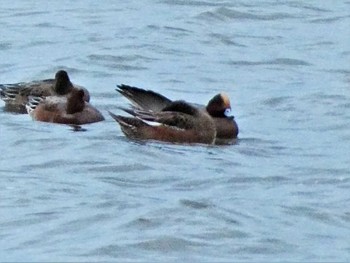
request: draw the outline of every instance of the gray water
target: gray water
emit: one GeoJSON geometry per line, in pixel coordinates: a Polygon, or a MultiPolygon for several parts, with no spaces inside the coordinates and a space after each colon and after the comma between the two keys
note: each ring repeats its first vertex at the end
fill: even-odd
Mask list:
{"type": "Polygon", "coordinates": [[[350,1],[256,1],[252,0],[224,1],[149,0],[143,1],[32,1],[2,0],[0,14],[0,84],[49,78],[59,69],[67,69],[72,81],[90,89],[92,103],[105,115],[107,121],[84,126],[86,132],[75,132],[67,126],[34,122],[28,116],[4,112],[4,103],[0,101],[0,261],[146,261],[150,262],[275,261],[350,261],[350,154],[350,1]],[[152,142],[142,143],[129,141],[106,112],[122,113],[116,107],[127,105],[127,101],[115,92],[115,84],[128,84],[155,90],[173,99],[181,99],[204,104],[215,94],[221,91],[228,93],[240,131],[238,142],[230,146],[176,145],[152,142]]]}

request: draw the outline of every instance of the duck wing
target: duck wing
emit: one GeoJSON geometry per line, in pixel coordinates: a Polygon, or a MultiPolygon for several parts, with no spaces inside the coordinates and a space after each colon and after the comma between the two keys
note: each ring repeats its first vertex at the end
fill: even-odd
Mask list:
{"type": "Polygon", "coordinates": [[[144,110],[156,112],[160,111],[167,106],[172,103],[172,101],[166,97],[160,94],[153,91],[130,86],[128,85],[122,84],[116,86],[119,87],[115,90],[117,91],[125,97],[136,107],[144,110]]]}

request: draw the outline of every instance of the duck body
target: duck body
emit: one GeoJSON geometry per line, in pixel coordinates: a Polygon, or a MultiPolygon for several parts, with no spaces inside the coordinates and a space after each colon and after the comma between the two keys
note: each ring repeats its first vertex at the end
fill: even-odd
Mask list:
{"type": "Polygon", "coordinates": [[[23,82],[11,84],[0,84],[0,97],[5,103],[5,109],[8,111],[18,113],[27,113],[26,106],[25,106],[28,102],[30,97],[37,97],[60,96],[66,96],[74,89],[80,89],[84,91],[84,100],[89,102],[90,98],[90,95],[87,89],[80,86],[71,83],[67,71],[61,70],[57,71],[54,79],[49,79],[39,80],[28,82],[23,82]]]}
{"type": "MultiPolygon", "coordinates": [[[[212,117],[216,128],[216,144],[222,144],[227,143],[237,138],[239,131],[238,125],[233,116],[229,115],[231,108],[230,102],[228,96],[224,92],[216,95],[210,100],[206,106],[199,106],[198,108],[207,113],[212,117]]],[[[151,90],[147,90],[123,84],[118,86],[117,91],[129,100],[132,104],[133,108],[155,112],[159,112],[174,102],[166,97],[158,93],[151,90]]],[[[132,115],[132,110],[128,112],[132,115]]]]}
{"type": "Polygon", "coordinates": [[[213,144],[215,140],[216,132],[214,123],[211,117],[206,113],[199,110],[183,101],[175,101],[171,103],[161,111],[157,112],[133,109],[131,114],[136,117],[126,117],[114,114],[110,112],[110,114],[119,124],[124,134],[129,138],[137,140],[153,140],[174,143],[191,144],[196,143],[209,144],[213,144]],[[148,122],[156,123],[158,125],[152,125],[148,122]]]}
{"type": "Polygon", "coordinates": [[[68,124],[74,124],[79,125],[103,121],[104,119],[103,115],[94,107],[88,102],[84,100],[84,90],[75,90],[68,96],[48,96],[44,98],[42,97],[30,97],[26,107],[27,112],[34,120],[38,121],[55,123],[68,124]]]}

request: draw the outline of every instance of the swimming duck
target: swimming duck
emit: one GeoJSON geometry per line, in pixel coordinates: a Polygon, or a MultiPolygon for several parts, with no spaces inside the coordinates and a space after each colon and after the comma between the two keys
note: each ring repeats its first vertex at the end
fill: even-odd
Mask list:
{"type": "Polygon", "coordinates": [[[190,144],[194,143],[213,144],[216,136],[216,131],[213,119],[205,112],[200,110],[193,106],[183,101],[175,101],[170,103],[160,111],[155,112],[146,110],[136,109],[125,109],[136,117],[127,117],[113,114],[112,112],[109,112],[113,119],[118,122],[124,134],[129,138],[139,140],[155,140],[173,143],[186,143],[190,144]],[[157,123],[156,127],[148,123],[149,122],[157,123]]]}
{"type": "Polygon", "coordinates": [[[73,85],[70,80],[67,72],[63,70],[60,70],[56,72],[54,79],[50,79],[40,80],[29,82],[24,82],[12,84],[0,84],[0,97],[5,103],[5,110],[18,113],[27,113],[25,105],[28,101],[29,96],[43,97],[52,96],[65,96],[70,93],[74,89],[82,89],[84,92],[84,100],[89,102],[90,96],[88,90],[84,88],[77,85],[73,85]]]}
{"type": "MultiPolygon", "coordinates": [[[[231,108],[230,101],[228,95],[224,93],[221,93],[214,96],[208,103],[205,107],[201,107],[203,111],[206,111],[213,119],[217,131],[216,136],[216,144],[220,144],[229,142],[236,138],[239,132],[238,126],[234,118],[231,114],[231,108]]],[[[118,85],[116,90],[125,97],[132,103],[134,108],[144,110],[156,112],[162,111],[166,107],[172,103],[172,100],[162,95],[151,90],[147,90],[123,84],[122,85],[118,85]]]]}
{"type": "Polygon", "coordinates": [[[29,97],[29,101],[26,105],[26,109],[29,115],[35,120],[44,122],[48,122],[66,124],[73,124],[78,125],[102,121],[104,118],[102,114],[88,102],[84,101],[85,94],[84,90],[80,89],[72,89],[68,96],[58,96],[36,97],[29,97]]]}

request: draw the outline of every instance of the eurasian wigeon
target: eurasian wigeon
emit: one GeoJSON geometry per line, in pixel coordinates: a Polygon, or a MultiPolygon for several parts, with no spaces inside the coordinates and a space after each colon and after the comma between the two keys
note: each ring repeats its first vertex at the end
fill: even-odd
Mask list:
{"type": "MultiPolygon", "coordinates": [[[[213,118],[215,125],[217,133],[216,134],[216,143],[220,144],[229,142],[237,138],[239,131],[238,126],[234,118],[231,114],[231,108],[230,101],[228,95],[224,93],[221,93],[214,96],[208,103],[206,107],[203,106],[202,109],[209,113],[209,115],[213,118]]],[[[125,97],[130,100],[133,105],[136,109],[139,109],[156,112],[162,111],[165,107],[172,103],[172,100],[162,95],[151,90],[147,90],[122,84],[117,86],[118,87],[117,91],[125,97]]]]}
{"type": "Polygon", "coordinates": [[[40,80],[29,82],[24,82],[12,84],[0,84],[0,97],[5,103],[5,110],[18,113],[27,113],[25,105],[27,104],[29,96],[43,97],[52,96],[65,96],[70,93],[74,89],[82,89],[84,92],[84,100],[89,102],[90,96],[88,90],[80,86],[72,84],[70,80],[67,72],[63,70],[60,70],[56,72],[54,79],[50,79],[40,80]]]}
{"type": "Polygon", "coordinates": [[[124,134],[129,138],[137,140],[154,140],[173,143],[186,143],[190,144],[194,143],[213,144],[215,139],[216,133],[215,125],[213,119],[204,111],[202,111],[191,105],[183,101],[174,101],[161,110],[156,112],[151,111],[132,109],[132,114],[136,117],[126,117],[114,114],[110,112],[110,114],[119,124],[124,134]],[[160,124],[155,126],[151,125],[147,121],[160,124]]]}
{"type": "Polygon", "coordinates": [[[35,120],[45,122],[59,123],[64,124],[73,124],[77,125],[86,124],[105,120],[102,114],[88,102],[84,101],[85,94],[83,90],[79,89],[73,89],[68,96],[48,96],[44,98],[40,97],[29,97],[29,101],[26,105],[27,113],[35,120]]]}

